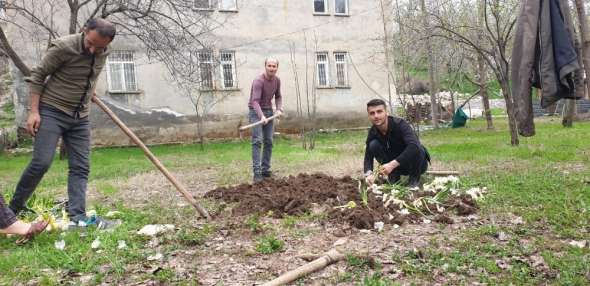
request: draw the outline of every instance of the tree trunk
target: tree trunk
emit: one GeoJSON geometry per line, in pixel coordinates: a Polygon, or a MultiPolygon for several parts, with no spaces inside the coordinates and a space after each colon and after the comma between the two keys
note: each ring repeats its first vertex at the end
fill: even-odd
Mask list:
{"type": "Polygon", "coordinates": [[[5,52],[10,58],[22,74],[26,77],[30,76],[31,72],[27,65],[26,65],[14,50],[11,46],[7,38],[1,25],[0,26],[0,43],[5,52]]]}
{"type": "Polygon", "coordinates": [[[510,85],[507,80],[500,80],[500,83],[504,99],[505,99],[507,112],[508,116],[509,129],[511,138],[511,145],[518,146],[519,142],[518,131],[515,118],[515,113],[514,106],[511,93],[510,85]]]}
{"type": "Polygon", "coordinates": [[[423,25],[424,30],[429,33],[426,42],[429,65],[429,70],[430,86],[429,91],[430,95],[431,109],[432,124],[434,128],[438,128],[438,122],[439,118],[438,111],[436,96],[436,91],[437,91],[435,79],[435,67],[433,50],[432,45],[432,39],[430,31],[431,30],[428,17],[428,14],[426,10],[425,0],[421,0],[421,4],[423,25]]]}
{"type": "MultiPolygon", "coordinates": [[[[488,130],[493,130],[493,125],[491,112],[490,108],[489,97],[487,89],[487,78],[486,67],[483,56],[479,52],[477,56],[477,60],[479,79],[479,83],[480,93],[484,110],[484,116],[486,120],[488,130]]],[[[483,28],[485,25],[485,10],[486,0],[482,0],[478,2],[479,25],[481,29],[478,35],[477,39],[480,44],[483,42],[483,38],[485,37],[483,28]]]]}
{"type": "Polygon", "coordinates": [[[576,100],[572,99],[564,99],[563,111],[562,126],[565,127],[572,127],[575,114],[576,106],[576,100]]]}
{"type": "Polygon", "coordinates": [[[589,31],[586,13],[584,3],[586,1],[580,0],[575,0],[575,5],[577,10],[578,18],[578,22],[580,26],[580,31],[582,44],[581,55],[586,76],[585,87],[586,85],[586,98],[590,98],[590,83],[588,80],[590,77],[590,46],[589,31]]]}
{"type": "Polygon", "coordinates": [[[70,17],[69,30],[69,34],[74,34],[78,31],[76,31],[77,27],[77,22],[79,9],[78,4],[79,0],[75,0],[73,1],[67,1],[69,2],[70,10],[70,17]]]}

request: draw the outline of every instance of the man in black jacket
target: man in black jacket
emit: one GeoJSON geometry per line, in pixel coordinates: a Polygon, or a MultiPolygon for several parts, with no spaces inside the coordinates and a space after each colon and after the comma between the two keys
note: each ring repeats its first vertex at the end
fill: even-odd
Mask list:
{"type": "Polygon", "coordinates": [[[409,124],[401,118],[397,118],[389,115],[386,108],[386,103],[380,99],[373,99],[367,103],[367,111],[369,119],[373,125],[368,133],[366,144],[364,163],[364,170],[367,183],[372,184],[376,176],[373,172],[373,159],[375,159],[381,164],[380,173],[388,177],[390,183],[397,183],[400,179],[401,175],[408,175],[408,186],[413,187],[419,186],[421,174],[425,173],[430,159],[429,155],[425,147],[420,142],[415,133],[409,124]]]}

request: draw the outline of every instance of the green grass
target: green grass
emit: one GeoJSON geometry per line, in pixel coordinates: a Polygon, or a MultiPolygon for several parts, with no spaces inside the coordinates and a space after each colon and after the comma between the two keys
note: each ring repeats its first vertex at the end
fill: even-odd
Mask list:
{"type": "MultiPolygon", "coordinates": [[[[524,225],[496,224],[491,222],[463,231],[457,231],[458,240],[433,242],[419,253],[392,254],[397,269],[401,269],[408,280],[420,284],[432,280],[435,272],[457,274],[450,284],[467,284],[471,281],[493,284],[535,285],[545,283],[561,285],[587,285],[590,271],[590,248],[581,249],[567,244],[570,240],[590,240],[590,140],[590,122],[576,122],[573,128],[562,128],[559,119],[537,120],[537,136],[521,139],[521,146],[511,147],[506,122],[496,117],[493,131],[486,130],[484,120],[470,120],[464,129],[441,129],[422,133],[421,138],[439,168],[463,170],[465,174],[462,178],[466,184],[485,186],[490,190],[481,206],[480,216],[498,218],[520,216],[524,221],[524,225]],[[541,255],[552,272],[560,274],[547,277],[520,259],[532,254],[541,255]],[[501,231],[507,233],[511,239],[501,243],[493,236],[501,231]],[[497,260],[506,261],[510,266],[509,270],[498,267],[497,260]],[[530,241],[528,245],[521,244],[523,240],[530,241]]],[[[47,234],[22,247],[14,247],[14,238],[0,238],[0,284],[24,283],[33,280],[46,285],[59,284],[64,273],[94,274],[91,284],[99,284],[106,279],[110,281],[124,281],[128,266],[141,264],[153,251],[146,246],[147,240],[134,233],[146,223],[169,223],[176,218],[167,208],[155,202],[137,209],[124,207],[121,203],[92,205],[101,215],[112,209],[123,212],[124,224],[113,233],[89,232],[81,238],[79,232],[69,232],[63,237],[58,234],[47,234]],[[90,244],[98,235],[103,243],[102,252],[90,249],[90,244]],[[58,251],[53,245],[55,240],[66,240],[66,251],[58,251]],[[116,249],[117,240],[125,240],[129,248],[122,250],[116,249]]],[[[199,145],[154,146],[150,149],[172,171],[212,169],[219,185],[249,181],[250,143],[237,141],[206,144],[203,151],[199,145]]],[[[296,139],[282,138],[276,139],[273,155],[273,167],[284,170],[307,170],[306,166],[315,165],[330,167],[327,163],[355,157],[361,165],[366,131],[319,135],[315,151],[303,150],[296,139]]],[[[138,148],[101,148],[92,151],[90,180],[103,196],[122,196],[125,190],[119,189],[117,182],[155,169],[138,148]]],[[[179,231],[162,239],[165,251],[204,246],[204,241],[215,232],[215,224],[196,229],[180,222],[171,222],[181,226],[179,231]]],[[[56,160],[31,200],[50,206],[55,193],[64,193],[67,179],[67,163],[56,160]]],[[[0,190],[5,197],[9,198],[22,171],[30,159],[30,154],[11,155],[0,154],[0,190]]],[[[386,273],[360,266],[348,265],[358,271],[353,275],[342,275],[340,281],[355,281],[356,285],[391,285],[386,273]]],[[[266,235],[256,239],[259,253],[279,252],[284,247],[281,240],[274,235],[266,235]]],[[[299,224],[324,218],[309,215],[282,218],[283,229],[302,232],[301,238],[307,234],[299,224]]],[[[175,284],[178,279],[171,269],[165,267],[157,273],[142,278],[175,284]]],[[[257,215],[243,222],[253,232],[260,232],[265,226],[257,215]]],[[[195,212],[189,206],[179,210],[187,215],[195,212]]]]}

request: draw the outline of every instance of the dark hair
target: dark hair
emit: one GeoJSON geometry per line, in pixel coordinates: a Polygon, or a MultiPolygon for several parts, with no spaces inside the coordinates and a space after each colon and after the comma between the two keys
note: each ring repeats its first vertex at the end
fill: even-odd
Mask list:
{"type": "Polygon", "coordinates": [[[111,42],[114,38],[116,33],[116,29],[115,25],[108,21],[104,19],[100,18],[94,18],[96,19],[92,19],[88,20],[85,26],[88,30],[95,30],[100,36],[110,38],[111,42]]]}
{"type": "Polygon", "coordinates": [[[386,109],[387,106],[385,102],[381,99],[371,99],[367,104],[367,108],[372,107],[383,105],[386,109]]]}

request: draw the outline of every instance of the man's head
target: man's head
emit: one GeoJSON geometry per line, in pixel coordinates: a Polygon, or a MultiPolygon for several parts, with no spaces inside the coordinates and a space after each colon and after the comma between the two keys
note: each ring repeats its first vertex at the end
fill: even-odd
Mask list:
{"type": "Polygon", "coordinates": [[[116,31],[115,25],[108,21],[104,19],[92,19],[87,22],[84,28],[84,46],[87,51],[92,54],[103,52],[106,48],[112,41],[115,37],[116,31]]]}
{"type": "Polygon", "coordinates": [[[264,63],[265,65],[265,71],[266,77],[270,79],[271,78],[275,76],[278,69],[279,63],[277,59],[270,57],[268,58],[266,58],[264,63]]]}
{"type": "Polygon", "coordinates": [[[372,124],[378,127],[383,126],[383,124],[386,124],[388,116],[389,115],[387,111],[386,104],[383,100],[379,99],[371,99],[367,104],[367,109],[368,117],[372,124]]]}

